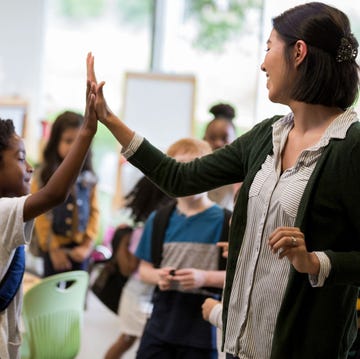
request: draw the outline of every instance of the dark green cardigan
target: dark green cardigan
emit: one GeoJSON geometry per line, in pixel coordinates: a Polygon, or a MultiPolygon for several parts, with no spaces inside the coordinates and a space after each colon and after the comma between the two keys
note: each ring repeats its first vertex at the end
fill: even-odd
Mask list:
{"type": "MultiPolygon", "coordinates": [[[[356,334],[356,313],[355,308],[360,282],[360,123],[355,123],[350,128],[344,140],[333,139],[324,150],[306,187],[300,205],[295,223],[304,233],[308,251],[325,251],[330,259],[332,268],[323,288],[311,288],[307,274],[301,274],[292,269],[289,276],[286,292],[278,316],[273,341],[271,359],[320,359],[345,358],[356,334]]],[[[249,189],[255,175],[261,167],[267,155],[272,153],[272,124],[279,116],[264,121],[226,147],[190,163],[177,163],[152,146],[145,140],[129,161],[169,194],[177,197],[206,191],[219,186],[239,182],[243,183],[234,211],[230,233],[230,245],[223,301],[223,327],[225,336],[229,300],[237,259],[246,225],[247,203],[249,189]]]]}

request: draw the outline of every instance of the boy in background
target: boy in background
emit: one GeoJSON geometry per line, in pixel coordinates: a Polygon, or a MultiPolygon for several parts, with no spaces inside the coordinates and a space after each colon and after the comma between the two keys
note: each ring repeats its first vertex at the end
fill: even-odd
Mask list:
{"type": "MultiPolygon", "coordinates": [[[[157,285],[159,290],[155,291],[153,312],[145,328],[136,358],[146,359],[151,358],[171,358],[208,359],[217,357],[215,328],[202,318],[201,307],[205,299],[211,295],[216,299],[219,295],[213,293],[209,287],[221,289],[225,274],[225,270],[219,270],[218,265],[219,249],[216,244],[220,238],[224,221],[224,211],[207,197],[206,193],[177,198],[177,204],[170,215],[163,242],[162,257],[160,268],[155,268],[152,257],[151,242],[155,212],[148,219],[139,245],[135,254],[141,259],[139,269],[140,277],[143,281],[157,285]]],[[[186,138],[178,141],[171,145],[167,154],[179,161],[188,162],[198,157],[211,153],[211,148],[207,142],[190,138],[186,138]]]]}

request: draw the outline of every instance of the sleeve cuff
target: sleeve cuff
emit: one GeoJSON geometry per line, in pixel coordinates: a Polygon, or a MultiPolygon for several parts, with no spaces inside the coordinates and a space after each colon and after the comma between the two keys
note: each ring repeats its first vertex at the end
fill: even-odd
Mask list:
{"type": "Polygon", "coordinates": [[[125,149],[124,146],[121,150],[121,154],[127,159],[129,158],[137,151],[144,139],[143,136],[140,135],[136,133],[135,132],[134,136],[129,144],[125,149]]]}
{"type": "Polygon", "coordinates": [[[209,322],[213,325],[220,329],[222,329],[222,304],[220,303],[218,304],[216,304],[212,309],[209,316],[209,322]]]}
{"type": "Polygon", "coordinates": [[[318,258],[320,262],[320,270],[318,275],[317,276],[313,275],[309,275],[309,280],[312,287],[323,287],[325,282],[325,281],[329,275],[331,270],[331,263],[329,257],[323,252],[313,252],[318,258]]]}

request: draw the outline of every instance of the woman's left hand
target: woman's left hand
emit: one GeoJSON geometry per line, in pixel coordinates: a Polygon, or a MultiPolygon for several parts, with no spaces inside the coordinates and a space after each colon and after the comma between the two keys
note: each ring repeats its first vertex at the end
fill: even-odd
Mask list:
{"type": "Polygon", "coordinates": [[[315,254],[307,251],[304,235],[298,227],[279,227],[270,235],[268,245],[269,243],[270,248],[274,254],[278,254],[279,259],[287,257],[296,270],[301,273],[307,273],[313,275],[318,275],[320,268],[320,262],[315,254]]]}

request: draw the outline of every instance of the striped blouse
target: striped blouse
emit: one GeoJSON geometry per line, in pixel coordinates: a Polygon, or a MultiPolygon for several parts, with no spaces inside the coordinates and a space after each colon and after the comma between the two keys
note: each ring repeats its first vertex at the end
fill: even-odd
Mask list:
{"type": "MultiPolygon", "coordinates": [[[[239,254],[230,298],[225,343],[225,351],[242,359],[258,358],[265,359],[270,358],[273,334],[275,329],[276,320],[287,284],[287,280],[290,269],[290,262],[285,258],[280,260],[277,255],[272,253],[267,243],[270,234],[279,226],[293,226],[297,213],[299,203],[310,176],[324,148],[328,143],[330,138],[345,138],[347,130],[353,122],[357,121],[356,114],[349,109],[332,122],[318,143],[312,147],[303,151],[294,166],[281,173],[281,154],[287,139],[289,132],[293,126],[293,113],[279,120],[273,125],[273,155],[269,155],[256,175],[250,189],[247,213],[248,222],[245,231],[243,243],[239,254]]],[[[311,284],[321,286],[330,271],[330,262],[327,256],[321,252],[317,252],[321,266],[319,278],[314,283],[310,277],[311,284]]]]}

